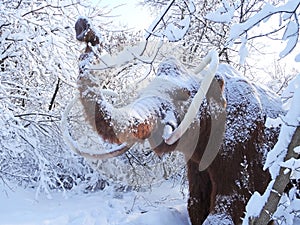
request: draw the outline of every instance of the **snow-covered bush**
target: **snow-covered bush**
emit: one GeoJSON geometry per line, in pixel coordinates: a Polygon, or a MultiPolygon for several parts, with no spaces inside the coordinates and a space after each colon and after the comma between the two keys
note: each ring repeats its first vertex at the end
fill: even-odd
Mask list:
{"type": "Polygon", "coordinates": [[[98,14],[89,3],[69,0],[59,1],[45,0],[43,1],[0,1],[0,8],[0,128],[0,175],[2,182],[8,185],[16,183],[26,186],[38,187],[38,191],[47,191],[51,188],[69,189],[78,184],[86,182],[85,188],[92,188],[98,185],[95,179],[98,175],[87,165],[85,161],[68,150],[61,137],[60,124],[61,113],[68,101],[72,98],[75,87],[75,81],[77,74],[77,61],[79,49],[74,37],[74,24],[79,14],[88,14],[93,17],[98,14]]]}

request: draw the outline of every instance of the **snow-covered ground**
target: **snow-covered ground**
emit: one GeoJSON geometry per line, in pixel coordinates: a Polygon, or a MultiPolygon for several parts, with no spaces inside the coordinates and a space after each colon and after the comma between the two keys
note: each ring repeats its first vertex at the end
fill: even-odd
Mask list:
{"type": "Polygon", "coordinates": [[[62,193],[53,193],[51,200],[44,195],[39,195],[38,199],[35,199],[35,190],[25,189],[17,189],[12,192],[0,186],[0,224],[3,225],[171,225],[189,225],[188,214],[186,208],[186,197],[181,192],[179,185],[175,186],[169,182],[167,182],[152,188],[146,192],[129,192],[125,193],[112,191],[111,188],[107,188],[103,191],[88,194],[62,193]]]}

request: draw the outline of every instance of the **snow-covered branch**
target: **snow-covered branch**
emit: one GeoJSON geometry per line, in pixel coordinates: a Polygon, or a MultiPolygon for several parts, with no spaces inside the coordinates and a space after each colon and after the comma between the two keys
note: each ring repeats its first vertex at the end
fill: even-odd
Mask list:
{"type": "MultiPolygon", "coordinates": [[[[229,3],[229,1],[224,0],[222,6],[214,12],[210,12],[206,15],[206,19],[219,23],[231,25],[230,31],[225,44],[227,48],[237,44],[240,44],[239,54],[240,52],[240,64],[244,64],[245,59],[248,55],[248,41],[256,38],[265,37],[270,37],[270,35],[278,35],[281,30],[286,29],[280,39],[286,43],[286,45],[279,55],[281,59],[291,53],[295,48],[298,43],[299,35],[299,11],[300,1],[287,1],[283,4],[273,5],[269,3],[266,3],[254,13],[249,13],[249,9],[245,9],[244,7],[245,2],[237,2],[229,3]],[[272,28],[271,32],[270,30],[265,31],[261,28],[259,34],[253,34],[254,27],[259,27],[261,24],[269,21],[271,17],[276,19],[275,15],[279,15],[279,28],[272,28]]],[[[300,54],[294,59],[299,62],[300,54]]],[[[249,6],[250,10],[254,6],[249,6]]]]}
{"type": "MultiPolygon", "coordinates": [[[[298,83],[293,90],[294,94],[292,100],[291,106],[287,114],[283,120],[288,122],[282,124],[281,130],[279,136],[278,141],[272,150],[268,154],[264,169],[269,169],[272,179],[267,190],[262,197],[257,192],[253,195],[248,203],[246,216],[243,222],[246,225],[251,224],[260,225],[267,224],[270,220],[282,217],[282,212],[275,213],[281,208],[279,203],[285,195],[284,191],[291,179],[299,179],[299,172],[297,172],[299,163],[299,151],[298,151],[300,144],[300,107],[299,103],[300,95],[300,89],[298,83]],[[256,210],[252,210],[253,206],[256,210]]],[[[299,206],[288,203],[283,211],[295,211],[299,210],[299,206]]],[[[285,215],[286,224],[292,224],[294,215],[289,213],[285,215]]],[[[293,201],[292,199],[288,201],[293,201]]]]}
{"type": "MultiPolygon", "coordinates": [[[[297,10],[299,9],[300,1],[289,1],[285,4],[277,7],[270,4],[266,4],[259,12],[251,17],[243,23],[235,24],[231,27],[230,34],[227,41],[229,45],[239,38],[246,38],[246,41],[250,39],[247,38],[247,33],[256,26],[258,26],[261,22],[265,22],[269,20],[273,15],[280,14],[280,24],[288,20],[290,21],[285,25],[285,31],[282,38],[283,41],[287,41],[286,47],[282,51],[279,56],[282,58],[292,52],[296,46],[298,42],[299,34],[299,24],[297,10]]],[[[245,48],[245,45],[242,45],[240,49],[245,48]]],[[[281,30],[282,28],[275,30],[276,32],[281,30]]],[[[261,37],[263,35],[257,35],[257,37],[261,37]]]]}
{"type": "Polygon", "coordinates": [[[190,26],[191,20],[191,15],[195,10],[195,6],[192,0],[184,1],[182,1],[186,8],[185,10],[181,9],[181,17],[178,19],[174,19],[174,12],[170,18],[167,18],[167,14],[175,4],[175,0],[170,0],[170,1],[152,23],[146,31],[145,38],[147,40],[149,39],[151,35],[153,35],[157,37],[162,37],[160,38],[166,37],[169,41],[173,42],[177,41],[182,40],[186,33],[187,33],[190,26]],[[160,23],[163,23],[163,26],[159,28],[158,27],[160,23]],[[182,12],[186,11],[189,13],[184,13],[182,12]],[[154,31],[157,30],[159,31],[154,31]]]}
{"type": "Polygon", "coordinates": [[[272,15],[279,14],[277,13],[283,14],[283,20],[284,20],[288,19],[284,16],[296,13],[296,11],[299,7],[300,3],[299,1],[289,1],[284,5],[276,7],[270,4],[266,4],[258,13],[251,17],[249,19],[242,23],[236,24],[234,24],[231,28],[230,34],[228,38],[228,42],[232,42],[232,41],[237,39],[245,33],[261,22],[268,20],[272,15]]]}
{"type": "Polygon", "coordinates": [[[163,19],[166,14],[174,3],[175,1],[176,0],[171,0],[168,5],[164,8],[159,16],[157,16],[157,17],[152,23],[146,31],[145,38],[147,41],[151,35],[154,31],[155,29],[158,25],[163,19]]]}

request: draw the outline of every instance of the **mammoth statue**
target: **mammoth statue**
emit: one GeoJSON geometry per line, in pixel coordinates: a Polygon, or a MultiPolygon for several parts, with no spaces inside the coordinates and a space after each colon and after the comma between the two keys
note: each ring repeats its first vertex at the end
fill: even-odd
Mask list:
{"type": "MultiPolygon", "coordinates": [[[[230,65],[220,64],[208,86],[208,90],[204,91],[205,99],[199,103],[194,101],[201,90],[201,85],[205,80],[203,76],[193,75],[182,68],[172,59],[168,59],[160,64],[155,77],[136,99],[127,105],[117,108],[106,100],[103,93],[93,78],[96,74],[87,68],[99,59],[92,49],[99,44],[96,34],[87,19],[80,18],[77,22],[75,27],[78,41],[86,42],[86,50],[80,57],[80,73],[77,81],[81,102],[84,107],[86,119],[103,139],[111,143],[119,144],[120,148],[108,153],[95,155],[83,154],[84,156],[94,158],[104,158],[117,156],[127,151],[134,143],[148,140],[154,152],[160,155],[173,151],[181,151],[185,155],[187,166],[187,174],[189,185],[188,211],[192,225],[210,224],[241,224],[247,202],[255,191],[263,193],[271,179],[268,171],[262,170],[266,154],[273,146],[277,139],[278,129],[265,127],[265,122],[267,117],[275,118],[284,113],[281,108],[281,104],[271,92],[257,85],[252,84],[240,75],[230,65]],[[195,119],[189,116],[187,126],[182,130],[178,129],[186,119],[186,115],[193,107],[195,119]]],[[[213,60],[209,58],[211,65],[213,60]]]]}

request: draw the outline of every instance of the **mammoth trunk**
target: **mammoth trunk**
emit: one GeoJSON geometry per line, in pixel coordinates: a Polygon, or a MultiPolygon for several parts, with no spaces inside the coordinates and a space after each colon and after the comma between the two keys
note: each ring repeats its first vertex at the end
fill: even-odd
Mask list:
{"type": "Polygon", "coordinates": [[[95,57],[93,53],[88,51],[81,56],[80,74],[77,81],[78,89],[80,93],[80,99],[84,109],[86,118],[89,123],[105,141],[118,144],[125,143],[129,146],[136,142],[141,141],[149,137],[157,122],[160,116],[161,101],[160,99],[146,98],[138,99],[127,105],[120,108],[115,107],[105,99],[104,93],[109,92],[108,90],[101,88],[96,79],[97,74],[89,70],[88,67],[94,59],[95,57]],[[145,107],[149,102],[153,102],[152,107],[145,107]]]}
{"type": "Polygon", "coordinates": [[[96,92],[97,88],[99,91],[99,86],[94,82],[90,74],[86,70],[86,72],[81,73],[81,75],[78,79],[77,83],[80,94],[80,99],[84,109],[86,118],[89,123],[98,134],[102,136],[103,139],[110,142],[119,144],[121,143],[116,134],[112,125],[111,118],[109,111],[106,107],[107,103],[102,94],[96,92]]]}

